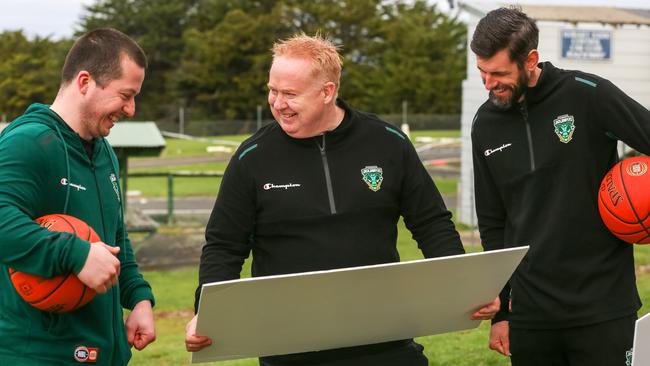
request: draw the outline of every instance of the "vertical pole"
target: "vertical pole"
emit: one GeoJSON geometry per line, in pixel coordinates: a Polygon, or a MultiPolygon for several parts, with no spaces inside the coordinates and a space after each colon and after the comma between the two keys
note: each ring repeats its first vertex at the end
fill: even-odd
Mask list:
{"type": "Polygon", "coordinates": [[[168,173],[167,178],[168,195],[167,204],[167,223],[172,225],[173,221],[174,200],[173,191],[173,175],[172,173],[168,173]]]}
{"type": "Polygon", "coordinates": [[[257,130],[259,130],[262,126],[262,107],[261,105],[257,105],[257,130]]]}
{"type": "Polygon", "coordinates": [[[184,113],[184,107],[180,106],[182,107],[179,107],[179,132],[180,134],[184,134],[184,126],[185,122],[184,113]]]}
{"type": "Polygon", "coordinates": [[[119,174],[122,179],[121,188],[121,192],[122,206],[125,213],[127,209],[127,200],[128,178],[128,160],[127,155],[125,149],[117,149],[118,162],[119,166],[119,174]]]}
{"type": "Polygon", "coordinates": [[[400,128],[405,135],[410,138],[410,128],[408,124],[407,117],[407,112],[408,104],[407,100],[403,100],[402,105],[402,123],[400,127],[400,128]]]}

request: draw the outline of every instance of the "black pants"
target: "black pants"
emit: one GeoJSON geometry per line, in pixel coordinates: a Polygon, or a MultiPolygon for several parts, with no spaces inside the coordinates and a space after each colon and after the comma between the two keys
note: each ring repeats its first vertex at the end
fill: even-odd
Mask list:
{"type": "Polygon", "coordinates": [[[428,360],[423,353],[423,347],[419,344],[410,339],[400,341],[388,342],[370,345],[336,349],[317,352],[312,352],[279,356],[263,357],[259,359],[260,366],[428,366],[428,360]]]}
{"type": "Polygon", "coordinates": [[[626,317],[592,325],[572,328],[543,330],[510,328],[510,346],[512,366],[626,366],[629,359],[631,365],[631,353],[635,324],[637,317],[634,315],[626,317]]]}

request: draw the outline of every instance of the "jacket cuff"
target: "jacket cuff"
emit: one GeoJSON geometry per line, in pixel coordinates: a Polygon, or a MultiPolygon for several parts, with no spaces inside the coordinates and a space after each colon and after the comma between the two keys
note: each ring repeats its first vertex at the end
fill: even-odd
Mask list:
{"type": "Polygon", "coordinates": [[[508,321],[509,319],[509,313],[506,311],[500,310],[491,321],[491,323],[492,325],[499,322],[504,321],[508,321]]]}
{"type": "Polygon", "coordinates": [[[70,264],[69,269],[70,267],[73,274],[78,275],[83,268],[87,259],[90,249],[90,243],[81,239],[78,239],[71,242],[69,250],[67,252],[67,263],[70,264]]]}
{"type": "Polygon", "coordinates": [[[152,291],[149,286],[142,286],[133,290],[130,296],[129,302],[123,305],[124,307],[132,311],[136,304],[144,300],[149,300],[151,303],[152,309],[155,305],[155,299],[152,291]]]}

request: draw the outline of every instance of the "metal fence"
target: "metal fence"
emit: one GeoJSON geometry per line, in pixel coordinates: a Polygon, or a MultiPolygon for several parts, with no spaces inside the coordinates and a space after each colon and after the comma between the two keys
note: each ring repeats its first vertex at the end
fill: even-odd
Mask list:
{"type": "MultiPolygon", "coordinates": [[[[166,131],[177,132],[183,131],[186,134],[196,136],[212,136],[225,135],[252,134],[260,127],[271,123],[275,123],[273,119],[262,119],[258,121],[254,119],[235,119],[231,120],[185,120],[182,129],[177,121],[173,122],[157,122],[159,129],[166,131]]],[[[407,116],[407,121],[411,130],[460,129],[460,115],[442,115],[420,114],[411,114],[407,116]]],[[[386,121],[400,127],[403,118],[401,114],[379,115],[379,117],[386,121]]]]}

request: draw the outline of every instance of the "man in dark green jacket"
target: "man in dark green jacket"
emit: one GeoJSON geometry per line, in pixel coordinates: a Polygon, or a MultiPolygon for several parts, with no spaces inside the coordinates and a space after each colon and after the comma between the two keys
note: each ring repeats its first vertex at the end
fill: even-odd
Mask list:
{"type": "Polygon", "coordinates": [[[127,364],[131,356],[130,345],[140,350],[155,339],[155,334],[152,308],[154,301],[151,289],[140,273],[124,226],[117,160],[112,149],[104,138],[119,119],[133,116],[135,109],[134,97],[140,91],[147,62],[143,51],[131,38],[113,29],[98,29],[83,36],[73,45],[66,58],[62,73],[61,87],[52,105],[33,104],[0,134],[0,228],[0,360],[0,364],[25,365],[72,365],[85,362],[111,366],[127,364]],[[46,277],[74,273],[86,285],[99,293],[90,303],[69,313],[57,314],[39,310],[26,303],[12,287],[7,268],[46,277]],[[53,213],[72,215],[86,222],[98,233],[102,241],[92,244],[77,237],[47,230],[34,223],[34,218],[53,213]],[[123,307],[132,310],[127,319],[123,320],[123,307]]]}

